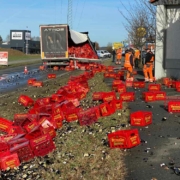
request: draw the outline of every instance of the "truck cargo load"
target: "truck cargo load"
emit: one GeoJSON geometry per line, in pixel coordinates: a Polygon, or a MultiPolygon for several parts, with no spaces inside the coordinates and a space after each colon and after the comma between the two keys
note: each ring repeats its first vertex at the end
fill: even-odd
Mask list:
{"type": "Polygon", "coordinates": [[[48,65],[68,65],[70,60],[77,60],[81,62],[98,61],[100,61],[98,57],[95,49],[92,43],[89,38],[88,33],[82,33],[72,30],[70,30],[68,25],[64,24],[57,24],[53,25],[40,25],[40,33],[41,55],[41,59],[46,62],[47,62],[48,65]]]}

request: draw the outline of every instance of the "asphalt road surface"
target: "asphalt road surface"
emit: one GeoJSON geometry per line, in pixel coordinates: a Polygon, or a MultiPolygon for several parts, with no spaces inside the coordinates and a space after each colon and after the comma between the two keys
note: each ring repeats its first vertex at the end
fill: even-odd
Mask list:
{"type": "Polygon", "coordinates": [[[39,69],[39,65],[40,67],[41,63],[38,63],[30,65],[27,66],[28,72],[28,74],[24,74],[24,66],[20,66],[6,69],[2,70],[0,70],[0,93],[2,94],[19,89],[19,88],[27,86],[27,83],[28,79],[33,78],[35,78],[40,81],[46,79],[48,73],[55,73],[58,77],[58,75],[62,75],[68,73],[68,72],[62,70],[56,71],[52,71],[52,69],[48,69],[47,71],[40,71],[39,69]]]}
{"type": "MultiPolygon", "coordinates": [[[[153,116],[152,120],[152,124],[146,127],[131,126],[130,129],[138,129],[139,135],[141,140],[141,144],[133,148],[126,150],[127,154],[125,158],[125,163],[128,170],[128,175],[125,180],[180,180],[180,169],[178,169],[180,166],[180,113],[170,113],[165,109],[165,105],[166,101],[158,101],[150,102],[146,103],[142,98],[142,93],[148,91],[148,83],[146,83],[146,87],[144,88],[135,89],[131,87],[126,89],[129,92],[135,92],[135,102],[128,102],[129,106],[130,112],[143,111],[147,111],[152,112],[153,116]]],[[[176,97],[176,99],[180,98],[180,92],[178,92],[173,88],[166,88],[163,84],[160,90],[165,92],[167,96],[171,96],[176,97]]],[[[142,69],[135,69],[138,71],[138,75],[134,76],[136,81],[144,81],[142,69]]]]}

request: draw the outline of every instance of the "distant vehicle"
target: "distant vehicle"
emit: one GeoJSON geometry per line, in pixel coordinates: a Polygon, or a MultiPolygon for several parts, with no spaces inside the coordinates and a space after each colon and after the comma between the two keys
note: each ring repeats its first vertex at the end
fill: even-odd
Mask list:
{"type": "Polygon", "coordinates": [[[107,58],[105,57],[111,58],[111,53],[110,53],[106,50],[97,50],[97,54],[99,58],[107,58]]]}

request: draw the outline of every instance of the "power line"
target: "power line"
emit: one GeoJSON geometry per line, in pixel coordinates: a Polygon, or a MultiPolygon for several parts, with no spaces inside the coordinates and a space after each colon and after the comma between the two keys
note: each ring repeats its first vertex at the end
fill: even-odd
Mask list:
{"type": "Polygon", "coordinates": [[[78,25],[78,28],[82,17],[83,12],[86,0],[84,0],[84,1],[81,13],[78,25]]]}
{"type": "Polygon", "coordinates": [[[72,28],[72,0],[68,0],[68,7],[67,18],[67,22],[71,30],[72,28]]]}
{"type": "Polygon", "coordinates": [[[77,9],[79,1],[77,0],[76,9],[75,8],[74,19],[73,17],[74,21],[77,13],[77,9]]]}

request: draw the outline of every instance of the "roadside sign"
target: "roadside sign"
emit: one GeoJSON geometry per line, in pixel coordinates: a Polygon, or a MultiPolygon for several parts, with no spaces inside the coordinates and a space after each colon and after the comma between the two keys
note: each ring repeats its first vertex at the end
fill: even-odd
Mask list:
{"type": "Polygon", "coordinates": [[[0,51],[0,65],[8,65],[8,52],[2,51],[0,51]]]}
{"type": "Polygon", "coordinates": [[[120,42],[114,42],[113,45],[114,49],[122,48],[124,45],[120,42]]]}

